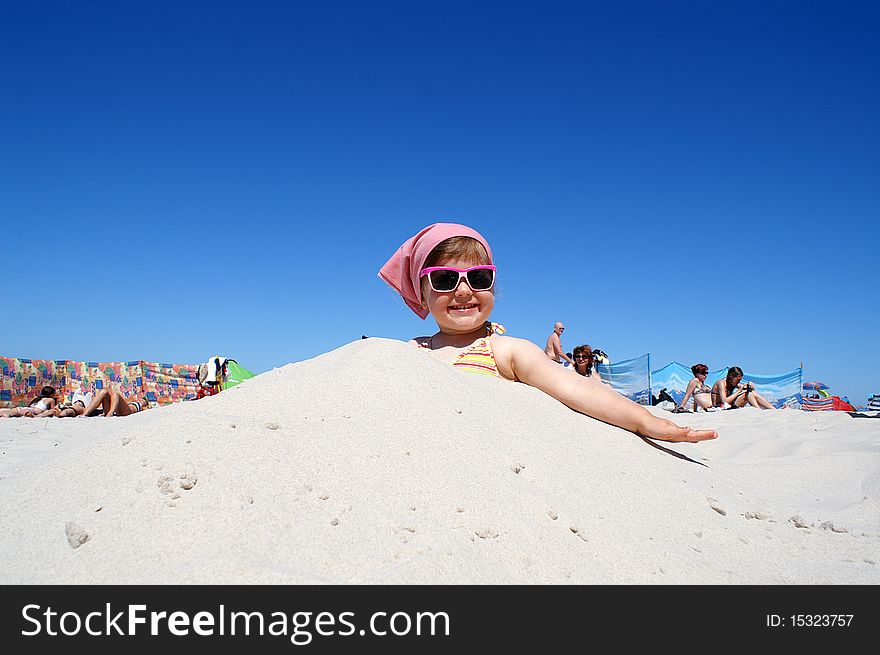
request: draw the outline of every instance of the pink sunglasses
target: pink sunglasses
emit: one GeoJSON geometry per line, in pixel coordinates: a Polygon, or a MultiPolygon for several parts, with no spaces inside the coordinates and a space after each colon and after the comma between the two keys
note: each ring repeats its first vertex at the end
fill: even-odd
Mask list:
{"type": "Polygon", "coordinates": [[[458,288],[460,282],[463,277],[472,291],[486,291],[491,289],[494,285],[496,269],[495,265],[481,265],[465,269],[460,269],[449,267],[431,267],[423,269],[419,274],[420,278],[427,276],[431,287],[435,292],[444,293],[453,291],[458,288]]]}

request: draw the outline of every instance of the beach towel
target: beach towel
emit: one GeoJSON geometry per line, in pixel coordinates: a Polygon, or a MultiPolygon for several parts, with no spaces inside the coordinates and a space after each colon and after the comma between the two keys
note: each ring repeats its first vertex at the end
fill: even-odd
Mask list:
{"type": "Polygon", "coordinates": [[[802,398],[802,409],[805,411],[834,411],[834,400],[831,398],[818,398],[820,399],[802,398]]]}

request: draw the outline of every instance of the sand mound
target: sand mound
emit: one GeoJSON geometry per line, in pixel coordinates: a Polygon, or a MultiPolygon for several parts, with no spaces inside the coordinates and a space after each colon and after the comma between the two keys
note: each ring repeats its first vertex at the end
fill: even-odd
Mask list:
{"type": "Polygon", "coordinates": [[[372,338],[259,376],[217,396],[119,419],[0,420],[3,457],[0,467],[0,582],[18,583],[877,583],[880,558],[880,420],[853,419],[846,415],[745,410],[687,417],[694,426],[718,427],[720,439],[702,444],[667,444],[661,450],[628,433],[575,413],[533,388],[455,370],[400,342],[372,338]]]}

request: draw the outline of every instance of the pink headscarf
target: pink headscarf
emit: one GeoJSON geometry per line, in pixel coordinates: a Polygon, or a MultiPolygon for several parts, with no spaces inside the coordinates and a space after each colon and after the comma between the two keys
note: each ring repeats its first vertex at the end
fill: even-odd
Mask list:
{"type": "Polygon", "coordinates": [[[491,263],[493,254],[485,238],[474,230],[464,225],[449,223],[437,223],[426,227],[405,242],[380,270],[378,274],[382,279],[401,295],[407,306],[423,320],[429,315],[429,311],[422,306],[421,287],[419,275],[429,254],[438,244],[452,237],[471,237],[483,245],[491,263]]]}

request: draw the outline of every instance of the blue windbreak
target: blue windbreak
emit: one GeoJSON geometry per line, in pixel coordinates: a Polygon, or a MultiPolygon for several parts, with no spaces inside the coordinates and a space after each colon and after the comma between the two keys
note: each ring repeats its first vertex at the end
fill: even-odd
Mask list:
{"type": "Polygon", "coordinates": [[[603,382],[609,383],[617,392],[641,404],[650,404],[651,386],[650,361],[650,353],[639,357],[610,364],[599,364],[596,368],[602,378],[603,382]]]}
{"type": "MultiPolygon", "coordinates": [[[[802,398],[803,369],[798,368],[785,373],[773,375],[762,375],[744,371],[743,382],[751,381],[761,395],[778,408],[785,404],[800,409],[802,398]]],[[[651,386],[656,396],[663,387],[679,404],[683,398],[689,381],[694,377],[690,367],[676,362],[671,363],[651,373],[651,386]]],[[[706,383],[710,387],[718,380],[726,377],[728,368],[708,372],[706,383]]]]}

